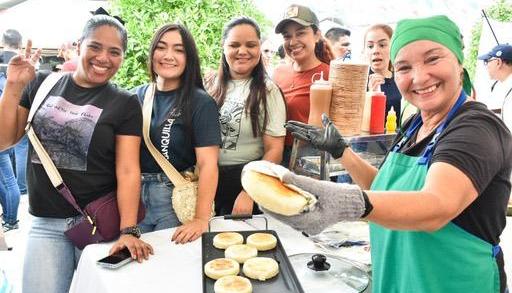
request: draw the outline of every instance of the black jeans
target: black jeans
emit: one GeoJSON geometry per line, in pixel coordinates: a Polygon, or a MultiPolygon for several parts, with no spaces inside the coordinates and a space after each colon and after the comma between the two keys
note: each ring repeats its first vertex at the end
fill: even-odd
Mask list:
{"type": "MultiPolygon", "coordinates": [[[[216,216],[220,216],[227,215],[231,214],[236,198],[243,188],[241,184],[241,172],[245,164],[238,164],[240,165],[219,166],[219,177],[217,190],[215,198],[215,208],[216,216]]],[[[260,214],[262,213],[256,204],[254,204],[252,214],[260,214]]]]}

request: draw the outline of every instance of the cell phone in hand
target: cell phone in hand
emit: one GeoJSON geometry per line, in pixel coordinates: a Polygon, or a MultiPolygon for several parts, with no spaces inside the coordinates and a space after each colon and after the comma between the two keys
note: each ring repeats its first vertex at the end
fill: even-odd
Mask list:
{"type": "Polygon", "coordinates": [[[116,269],[132,261],[131,254],[127,247],[113,254],[103,258],[97,261],[97,264],[103,267],[110,269],[116,269]]]}

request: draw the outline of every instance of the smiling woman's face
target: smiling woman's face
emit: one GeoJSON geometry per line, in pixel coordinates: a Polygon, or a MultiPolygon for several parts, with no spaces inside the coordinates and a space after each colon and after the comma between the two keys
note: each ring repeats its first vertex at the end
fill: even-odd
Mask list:
{"type": "Polygon", "coordinates": [[[403,97],[405,98],[423,112],[438,113],[444,111],[452,105],[459,95],[462,89],[462,74],[463,70],[456,57],[449,49],[438,43],[427,40],[419,40],[411,43],[400,49],[396,56],[394,65],[395,71],[395,81],[403,97]]]}
{"type": "Polygon", "coordinates": [[[258,64],[261,57],[260,40],[254,27],[248,24],[241,24],[233,27],[228,33],[223,45],[224,55],[229,66],[230,75],[234,79],[246,79],[250,77],[254,69],[258,64]]]}
{"type": "Polygon", "coordinates": [[[313,28],[309,26],[306,27],[298,24],[297,22],[290,21],[285,27],[282,33],[284,41],[284,47],[287,54],[291,59],[299,64],[303,64],[315,57],[315,46],[318,41],[320,37],[320,31],[314,32],[313,28]]]}
{"type": "Polygon", "coordinates": [[[172,84],[172,88],[176,88],[180,85],[181,77],[186,67],[186,53],[180,33],[176,30],[170,30],[163,34],[154,51],[152,58],[153,69],[160,80],[164,81],[168,84],[172,84]]]}
{"type": "Polygon", "coordinates": [[[117,72],[123,61],[124,55],[122,41],[121,37],[118,31],[115,27],[107,25],[103,25],[94,29],[92,33],[80,42],[78,51],[79,59],[77,70],[73,73],[73,78],[78,85],[88,88],[95,87],[107,83],[117,72]]]}

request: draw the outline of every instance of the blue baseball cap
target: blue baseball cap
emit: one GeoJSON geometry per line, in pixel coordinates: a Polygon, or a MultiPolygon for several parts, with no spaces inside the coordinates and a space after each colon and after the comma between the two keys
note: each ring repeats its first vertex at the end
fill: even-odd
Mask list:
{"type": "Polygon", "coordinates": [[[478,56],[479,61],[480,60],[488,60],[492,58],[499,58],[508,61],[512,61],[512,45],[506,44],[501,44],[496,46],[491,50],[491,51],[485,54],[478,56]]]}

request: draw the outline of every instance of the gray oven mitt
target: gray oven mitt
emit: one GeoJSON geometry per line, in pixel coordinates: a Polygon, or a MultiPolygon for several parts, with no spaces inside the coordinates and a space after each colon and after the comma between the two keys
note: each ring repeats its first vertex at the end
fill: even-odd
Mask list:
{"type": "Polygon", "coordinates": [[[298,230],[303,231],[311,235],[317,234],[327,227],[341,221],[350,221],[360,219],[365,213],[367,209],[365,203],[363,192],[357,185],[316,180],[305,176],[297,175],[278,165],[276,165],[271,168],[281,168],[288,171],[279,171],[282,175],[281,179],[283,183],[294,185],[316,196],[318,200],[314,208],[295,216],[284,216],[268,211],[260,206],[260,209],[278,220],[285,223],[298,230]]]}

